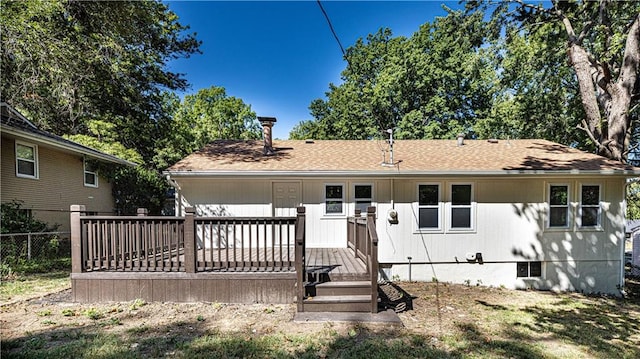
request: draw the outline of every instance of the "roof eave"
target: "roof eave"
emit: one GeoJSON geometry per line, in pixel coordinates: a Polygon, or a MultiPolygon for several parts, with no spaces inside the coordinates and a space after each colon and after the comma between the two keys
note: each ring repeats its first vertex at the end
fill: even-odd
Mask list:
{"type": "Polygon", "coordinates": [[[49,145],[49,146],[77,153],[97,159],[108,162],[120,164],[133,167],[137,166],[137,164],[90,148],[80,145],[73,145],[56,141],[53,139],[43,136],[25,131],[22,131],[12,127],[1,124],[2,132],[5,133],[35,141],[49,145]]]}
{"type": "Polygon", "coordinates": [[[260,177],[264,176],[277,177],[336,177],[340,176],[347,177],[351,176],[372,177],[404,177],[427,176],[433,177],[438,176],[461,176],[472,177],[495,176],[565,176],[583,175],[581,176],[597,175],[630,177],[640,176],[640,170],[508,170],[486,171],[468,171],[462,170],[440,171],[357,171],[359,170],[319,171],[308,170],[300,171],[274,171],[270,170],[258,171],[206,170],[208,171],[196,170],[166,170],[163,174],[168,174],[174,177],[260,177]]]}

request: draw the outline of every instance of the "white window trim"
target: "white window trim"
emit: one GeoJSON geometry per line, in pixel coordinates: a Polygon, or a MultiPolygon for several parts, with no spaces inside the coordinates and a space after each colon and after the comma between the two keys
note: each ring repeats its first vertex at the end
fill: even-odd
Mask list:
{"type": "MultiPolygon", "coordinates": [[[[350,187],[351,189],[351,194],[350,196],[352,204],[352,213],[355,213],[355,211],[357,204],[357,200],[370,200],[371,204],[371,206],[376,206],[375,197],[375,188],[373,183],[352,183],[350,187]],[[371,197],[369,198],[355,198],[356,194],[355,187],[357,186],[370,186],[371,188],[371,197]]],[[[366,215],[366,210],[365,210],[361,213],[362,217],[366,215]]],[[[344,197],[344,192],[343,195],[344,197]]]]}
{"type": "MultiPolygon", "coordinates": [[[[602,230],[602,218],[603,208],[602,204],[603,186],[601,183],[580,183],[579,188],[579,194],[578,192],[579,199],[577,219],[577,225],[578,229],[585,230],[602,230]],[[582,192],[583,186],[597,186],[599,190],[597,191],[599,192],[598,205],[597,224],[594,226],[583,226],[582,223],[583,205],[582,192]]],[[[585,206],[589,208],[593,208],[597,206],[591,205],[585,206]]]]}
{"type": "MultiPolygon", "coordinates": [[[[565,231],[571,229],[571,225],[573,221],[572,200],[572,184],[565,182],[561,182],[559,183],[547,183],[546,191],[545,196],[545,200],[547,215],[545,221],[545,225],[547,230],[552,230],[565,231]],[[551,226],[550,222],[551,220],[551,207],[552,209],[551,200],[551,186],[567,186],[567,222],[565,226],[551,226]]],[[[557,207],[563,207],[565,206],[554,205],[557,207]]]]}
{"type": "Polygon", "coordinates": [[[448,200],[445,206],[445,212],[447,215],[447,232],[456,233],[474,233],[476,230],[476,206],[475,191],[475,184],[471,182],[452,182],[447,185],[448,191],[448,200]],[[456,185],[467,185],[471,186],[471,196],[469,205],[452,205],[452,187],[456,185]],[[452,228],[452,208],[470,208],[470,227],[466,228],[452,228]]]}
{"type": "Polygon", "coordinates": [[[34,144],[19,141],[15,141],[15,147],[14,151],[15,157],[15,172],[17,177],[24,178],[35,179],[39,179],[39,163],[38,146],[34,144]],[[27,159],[23,159],[18,157],[18,147],[19,145],[33,148],[34,154],[34,160],[32,161],[27,159]],[[18,162],[19,160],[23,161],[34,162],[34,175],[23,174],[19,173],[19,167],[18,162]]]}
{"type": "Polygon", "coordinates": [[[416,184],[415,188],[416,188],[414,207],[415,209],[415,233],[443,233],[444,204],[443,199],[443,184],[439,182],[421,182],[416,184]],[[419,189],[421,185],[433,185],[438,186],[438,204],[435,206],[424,205],[420,205],[419,200],[419,189]],[[438,228],[426,228],[428,227],[420,228],[419,215],[420,208],[438,208],[438,228]]]}
{"type": "Polygon", "coordinates": [[[324,183],[322,188],[323,192],[322,197],[323,195],[323,214],[328,217],[345,216],[346,212],[346,188],[344,183],[324,183]],[[342,212],[338,213],[327,213],[326,208],[327,200],[342,200],[342,212]],[[342,199],[333,198],[329,199],[326,197],[326,190],[328,186],[342,186],[342,199]]]}
{"type": "Polygon", "coordinates": [[[86,187],[98,188],[99,186],[98,180],[99,182],[97,171],[88,171],[87,168],[87,162],[86,157],[83,161],[83,182],[85,187],[86,187]],[[88,174],[93,174],[95,179],[95,184],[86,182],[86,175],[88,174]]]}

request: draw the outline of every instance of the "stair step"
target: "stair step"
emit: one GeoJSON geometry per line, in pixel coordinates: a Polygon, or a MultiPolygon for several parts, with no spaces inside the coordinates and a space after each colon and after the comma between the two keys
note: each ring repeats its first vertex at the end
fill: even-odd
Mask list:
{"type": "Polygon", "coordinates": [[[329,296],[352,295],[371,295],[371,282],[367,281],[338,281],[336,282],[326,282],[315,285],[316,295],[319,296],[329,296]]]}
{"type": "Polygon", "coordinates": [[[315,312],[367,312],[371,311],[371,295],[334,295],[328,296],[322,295],[324,296],[318,296],[306,298],[304,301],[304,311],[315,312]]]}

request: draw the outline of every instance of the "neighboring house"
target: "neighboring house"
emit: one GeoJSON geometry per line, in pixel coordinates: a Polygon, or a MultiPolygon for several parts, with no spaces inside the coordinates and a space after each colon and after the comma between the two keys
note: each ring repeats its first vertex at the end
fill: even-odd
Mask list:
{"type": "Polygon", "coordinates": [[[626,178],[640,175],[640,169],[545,140],[396,140],[391,148],[388,141],[272,141],[270,133],[275,118],[260,118],[265,130],[265,141],[216,141],[180,161],[166,171],[167,178],[176,188],[176,215],[182,215],[186,206],[195,206],[198,215],[259,216],[293,216],[295,206],[305,205],[307,247],[346,247],[346,217],[368,206],[376,206],[380,266],[386,277],[427,281],[433,280],[486,285],[619,294],[624,281],[624,189],[626,178]]]}
{"type": "Polygon", "coordinates": [[[629,243],[627,250],[625,253],[625,260],[636,266],[631,272],[634,275],[640,275],[640,255],[640,220],[628,220],[626,227],[626,236],[629,243]]]}
{"type": "Polygon", "coordinates": [[[69,209],[71,204],[86,204],[87,212],[103,214],[112,214],[114,210],[114,202],[111,184],[93,168],[95,163],[100,162],[111,165],[135,165],[129,162],[52,134],[37,128],[22,115],[6,103],[1,103],[1,202],[22,201],[22,207],[34,217],[47,223],[60,225],[59,231],[69,231],[69,209]]]}

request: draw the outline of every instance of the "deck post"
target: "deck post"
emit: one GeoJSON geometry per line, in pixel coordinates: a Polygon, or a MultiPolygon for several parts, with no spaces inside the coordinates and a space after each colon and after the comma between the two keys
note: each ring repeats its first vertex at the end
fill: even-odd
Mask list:
{"type": "Polygon", "coordinates": [[[357,258],[358,256],[358,249],[359,251],[358,242],[359,244],[358,237],[358,220],[361,216],[361,210],[359,209],[355,209],[354,220],[353,230],[354,248],[354,257],[357,258]]]}
{"type": "Polygon", "coordinates": [[[378,313],[378,290],[377,286],[378,276],[378,240],[376,228],[376,220],[375,216],[376,208],[372,206],[367,208],[367,232],[369,251],[368,255],[370,263],[369,267],[371,279],[371,313],[378,313]]]}
{"type": "Polygon", "coordinates": [[[305,234],[305,226],[306,208],[301,206],[302,207],[297,207],[297,217],[295,225],[295,264],[297,283],[297,312],[304,312],[305,284],[305,279],[306,275],[305,268],[305,261],[306,263],[305,252],[306,241],[305,234]]]}
{"type": "Polygon", "coordinates": [[[195,214],[195,207],[186,207],[185,210],[184,233],[184,257],[185,273],[196,273],[196,257],[195,234],[195,222],[194,218],[195,214]]]}
{"type": "Polygon", "coordinates": [[[86,210],[86,205],[70,205],[70,218],[71,240],[72,273],[82,273],[82,230],[81,217],[86,210]]]}

